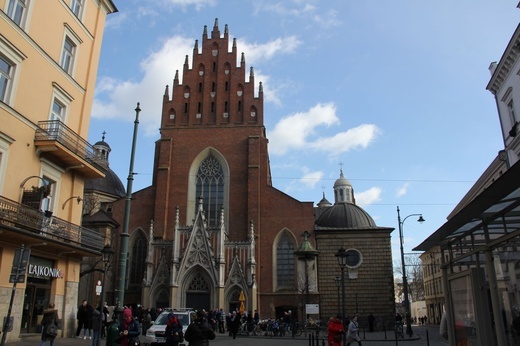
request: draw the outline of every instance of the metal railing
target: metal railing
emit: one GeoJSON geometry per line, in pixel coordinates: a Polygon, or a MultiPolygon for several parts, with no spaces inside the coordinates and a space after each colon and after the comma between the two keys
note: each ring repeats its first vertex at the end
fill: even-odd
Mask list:
{"type": "Polygon", "coordinates": [[[104,172],[105,168],[99,163],[100,161],[96,156],[94,147],[88,142],[59,120],[49,120],[47,121],[39,121],[35,134],[34,141],[56,141],[61,144],[69,150],[104,172]]]}
{"type": "Polygon", "coordinates": [[[10,227],[32,232],[41,236],[49,237],[67,244],[78,246],[92,250],[100,251],[103,246],[103,238],[98,232],[80,226],[50,215],[49,216],[36,209],[21,204],[4,197],[0,195],[0,225],[4,225],[10,227]]]}

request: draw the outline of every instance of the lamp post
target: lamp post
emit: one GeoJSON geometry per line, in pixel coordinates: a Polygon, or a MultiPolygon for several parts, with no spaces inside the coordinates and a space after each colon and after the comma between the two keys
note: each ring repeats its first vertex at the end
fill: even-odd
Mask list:
{"type": "Polygon", "coordinates": [[[109,265],[112,256],[114,252],[109,244],[106,244],[101,251],[103,264],[104,265],[103,272],[102,286],[101,295],[101,299],[99,305],[100,316],[100,320],[98,334],[97,345],[99,346],[102,335],[103,323],[103,306],[105,299],[105,295],[106,289],[105,291],[106,277],[107,269],[109,265]]]}
{"type": "MultiPolygon", "coordinates": [[[[341,277],[342,299],[342,320],[345,331],[347,327],[346,325],[345,327],[346,308],[345,303],[345,279],[344,272],[347,265],[347,261],[348,255],[346,249],[342,247],[341,246],[335,256],[337,257],[339,266],[340,266],[341,272],[341,277]]],[[[343,345],[346,346],[346,337],[343,337],[343,345]]]]}
{"type": "Polygon", "coordinates": [[[410,304],[409,300],[408,287],[405,264],[404,256],[403,241],[403,225],[407,218],[414,216],[419,216],[417,221],[421,223],[425,221],[422,214],[411,214],[407,216],[401,221],[400,210],[397,205],[398,224],[399,228],[400,246],[403,281],[404,305],[405,311],[406,329],[406,333],[411,337],[413,333],[411,325],[410,304]]]}
{"type": "Polygon", "coordinates": [[[136,114],[134,125],[133,137],[130,160],[129,173],[127,180],[127,185],[125,201],[124,218],[122,231],[120,235],[119,254],[119,264],[117,274],[117,286],[116,293],[117,291],[115,313],[117,316],[118,323],[122,321],[122,317],[125,291],[127,264],[128,253],[129,233],[130,213],[132,197],[132,191],[134,171],[134,162],[137,138],[139,119],[139,114],[141,111],[139,102],[135,110],[136,114]]]}
{"type": "MultiPolygon", "coordinates": [[[[302,235],[304,239],[297,250],[293,253],[298,257],[298,259],[303,261],[304,267],[305,282],[303,284],[305,285],[304,289],[305,297],[305,305],[302,306],[302,314],[306,305],[310,303],[309,291],[310,287],[308,268],[308,262],[316,259],[320,252],[316,251],[309,240],[310,234],[307,230],[302,235]]],[[[307,314],[303,314],[305,317],[305,322],[307,322],[307,314]]]]}
{"type": "Polygon", "coordinates": [[[341,283],[341,278],[340,276],[336,276],[335,279],[335,281],[337,289],[337,293],[338,309],[338,315],[340,315],[341,314],[340,309],[339,301],[340,302],[339,290],[341,283]]]}

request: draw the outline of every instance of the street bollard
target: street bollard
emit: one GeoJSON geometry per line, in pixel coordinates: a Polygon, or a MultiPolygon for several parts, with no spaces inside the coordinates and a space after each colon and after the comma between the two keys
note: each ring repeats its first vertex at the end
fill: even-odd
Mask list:
{"type": "Polygon", "coordinates": [[[120,343],[116,343],[116,339],[120,338],[119,337],[119,333],[118,328],[116,321],[112,321],[107,324],[107,329],[106,346],[116,346],[120,343]]]}

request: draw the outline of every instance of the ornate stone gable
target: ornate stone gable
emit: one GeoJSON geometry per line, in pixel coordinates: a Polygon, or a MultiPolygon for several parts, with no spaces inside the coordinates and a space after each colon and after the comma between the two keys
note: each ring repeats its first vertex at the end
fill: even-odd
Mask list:
{"type": "Polygon", "coordinates": [[[199,206],[187,244],[183,253],[178,274],[179,277],[183,277],[191,269],[197,266],[199,266],[205,269],[213,280],[216,280],[217,276],[217,271],[213,262],[215,257],[209,233],[206,229],[206,224],[203,210],[202,209],[202,198],[199,204],[199,206]]]}

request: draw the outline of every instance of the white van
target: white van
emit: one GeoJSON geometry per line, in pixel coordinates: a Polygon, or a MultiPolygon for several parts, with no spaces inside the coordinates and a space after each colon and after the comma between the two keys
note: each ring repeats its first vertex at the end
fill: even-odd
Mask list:
{"type": "MultiPolygon", "coordinates": [[[[191,322],[191,318],[190,314],[194,311],[190,309],[165,309],[155,320],[147,331],[145,336],[141,335],[140,340],[141,344],[146,345],[155,346],[166,343],[166,337],[165,332],[169,314],[174,313],[182,327],[184,334],[186,330],[191,322]]],[[[178,344],[181,345],[187,345],[187,342],[178,344]]]]}

